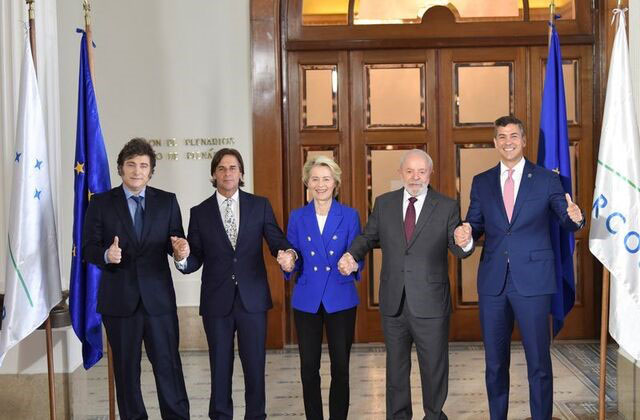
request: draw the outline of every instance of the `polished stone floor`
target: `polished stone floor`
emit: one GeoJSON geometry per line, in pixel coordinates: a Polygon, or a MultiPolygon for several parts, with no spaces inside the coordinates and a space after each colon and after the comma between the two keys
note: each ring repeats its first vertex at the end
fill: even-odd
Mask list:
{"type": "MultiPolygon", "coordinates": [[[[553,345],[552,352],[554,375],[554,417],[561,419],[597,419],[598,399],[598,344],[589,342],[561,342],[553,345]]],[[[450,343],[450,372],[449,395],[444,409],[450,419],[489,419],[484,382],[484,354],[482,345],[474,343],[450,343]]],[[[384,419],[385,352],[383,345],[354,345],[351,362],[351,404],[349,417],[353,419],[384,419]]],[[[267,352],[267,417],[277,419],[303,419],[304,414],[299,375],[299,360],[296,347],[289,347],[283,350],[267,352]]],[[[108,419],[106,364],[105,359],[87,372],[73,374],[72,387],[74,418],[91,420],[108,419]]],[[[210,390],[208,356],[206,352],[182,352],[182,359],[191,408],[192,418],[207,418],[208,403],[210,390]]],[[[526,368],[522,346],[514,343],[512,347],[511,386],[509,419],[523,419],[529,416],[526,368]]],[[[160,419],[151,366],[144,358],[142,383],[146,406],[151,419],[160,419]]],[[[614,348],[609,348],[607,378],[607,419],[619,419],[616,410],[614,348]]],[[[234,417],[242,420],[244,411],[242,369],[237,356],[234,368],[233,397],[235,409],[234,417]]],[[[414,417],[419,420],[422,416],[420,385],[416,356],[414,351],[411,382],[414,417]]],[[[322,367],[322,385],[326,415],[328,411],[329,360],[325,350],[322,367]]]]}

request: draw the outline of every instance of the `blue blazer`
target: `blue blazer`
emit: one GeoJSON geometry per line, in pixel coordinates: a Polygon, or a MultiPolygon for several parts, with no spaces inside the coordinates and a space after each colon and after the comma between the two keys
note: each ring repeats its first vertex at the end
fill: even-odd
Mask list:
{"type": "Polygon", "coordinates": [[[565,230],[575,231],[581,228],[568,217],[565,195],[559,176],[555,173],[526,160],[525,165],[514,208],[511,222],[509,223],[504,206],[500,182],[500,164],[474,177],[471,190],[471,200],[466,220],[472,225],[473,241],[477,241],[484,233],[485,239],[478,271],[478,294],[498,296],[504,286],[508,261],[514,285],[522,296],[532,296],[556,293],[555,261],[549,230],[549,217],[554,215],[565,230]]]}
{"type": "MultiPolygon", "coordinates": [[[[326,311],[331,313],[355,307],[360,302],[354,280],[358,280],[362,262],[357,273],[344,276],[338,271],[338,262],[356,236],[361,232],[359,216],[356,210],[333,200],[327,218],[322,234],[319,229],[313,201],[301,208],[295,210],[291,213],[287,230],[287,238],[298,254],[294,272],[298,272],[297,282],[293,290],[292,307],[298,310],[315,314],[322,303],[326,311]]],[[[289,279],[291,273],[285,273],[285,278],[289,279]]]]}

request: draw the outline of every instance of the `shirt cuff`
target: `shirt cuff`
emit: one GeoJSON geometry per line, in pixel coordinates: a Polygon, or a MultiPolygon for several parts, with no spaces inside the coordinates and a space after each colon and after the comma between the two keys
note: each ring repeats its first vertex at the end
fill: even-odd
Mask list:
{"type": "Polygon", "coordinates": [[[466,252],[464,253],[471,251],[472,247],[473,249],[473,245],[474,243],[472,238],[469,243],[464,247],[462,247],[463,252],[466,252]]]}
{"type": "Polygon", "coordinates": [[[174,260],[174,263],[177,269],[179,270],[183,270],[186,268],[187,264],[187,258],[185,258],[179,261],[174,260]]]}
{"type": "Polygon", "coordinates": [[[104,253],[103,257],[105,264],[109,264],[108,258],[107,257],[108,251],[109,249],[107,248],[104,253]]]}

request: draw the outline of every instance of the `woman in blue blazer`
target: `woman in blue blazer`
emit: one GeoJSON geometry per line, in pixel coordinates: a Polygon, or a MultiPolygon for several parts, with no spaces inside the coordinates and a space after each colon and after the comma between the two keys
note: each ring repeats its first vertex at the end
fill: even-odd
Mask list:
{"type": "Polygon", "coordinates": [[[303,171],[303,180],[313,198],[309,204],[291,212],[286,237],[299,255],[295,264],[285,276],[288,280],[292,272],[298,272],[297,281],[294,288],[292,300],[301,364],[301,375],[306,419],[323,419],[319,369],[322,349],[323,325],[326,331],[331,363],[331,380],[329,400],[330,419],[346,419],[349,406],[349,359],[355,328],[356,308],[359,302],[358,294],[354,281],[359,279],[359,271],[344,277],[338,270],[338,260],[348,249],[351,242],[361,232],[359,216],[356,210],[341,204],[334,199],[340,186],[341,170],[333,160],[322,155],[306,161],[303,171]]]}

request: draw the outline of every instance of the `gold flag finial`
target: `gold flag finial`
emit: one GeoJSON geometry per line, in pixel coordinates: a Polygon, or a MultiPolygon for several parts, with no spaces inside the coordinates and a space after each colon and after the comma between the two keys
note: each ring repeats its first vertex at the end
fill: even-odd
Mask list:
{"type": "Polygon", "coordinates": [[[27,5],[28,5],[29,20],[34,20],[35,18],[35,9],[34,4],[35,0],[25,0],[27,5]]]}
{"type": "Polygon", "coordinates": [[[90,26],[91,13],[91,9],[90,0],[83,0],[83,6],[85,22],[85,26],[90,26]]]}

